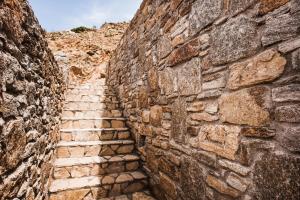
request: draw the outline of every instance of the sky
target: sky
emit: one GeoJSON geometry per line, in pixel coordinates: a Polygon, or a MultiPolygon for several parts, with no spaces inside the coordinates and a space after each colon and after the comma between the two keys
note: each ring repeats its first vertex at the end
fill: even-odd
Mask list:
{"type": "Polygon", "coordinates": [[[142,1],[143,0],[29,0],[29,2],[32,7],[39,22],[45,30],[49,32],[67,30],[80,26],[93,27],[93,26],[100,27],[103,23],[108,22],[117,22],[130,21],[138,9],[142,1]]]}

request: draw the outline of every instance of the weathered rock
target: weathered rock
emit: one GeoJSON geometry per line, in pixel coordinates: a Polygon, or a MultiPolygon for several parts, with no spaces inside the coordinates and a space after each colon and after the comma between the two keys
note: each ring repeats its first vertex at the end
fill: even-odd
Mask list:
{"type": "Polygon", "coordinates": [[[176,49],[171,53],[167,60],[167,65],[170,66],[170,67],[175,65],[189,60],[193,57],[198,56],[199,42],[197,38],[193,40],[183,46],[176,49]]]}
{"type": "Polygon", "coordinates": [[[20,117],[19,119],[10,121],[4,129],[4,135],[6,136],[5,140],[1,140],[6,143],[5,144],[5,148],[1,149],[4,153],[5,154],[1,156],[0,161],[0,175],[1,175],[7,171],[10,170],[14,169],[22,160],[22,156],[24,153],[26,145],[26,136],[24,128],[24,122],[20,117]]]}
{"type": "Polygon", "coordinates": [[[290,199],[297,199],[300,195],[299,185],[300,177],[299,178],[300,170],[300,161],[299,157],[295,157],[291,155],[285,155],[280,152],[276,153],[268,153],[264,154],[262,158],[255,164],[253,180],[256,188],[256,192],[255,197],[259,199],[264,199],[269,198],[273,199],[275,198],[280,199],[284,199],[288,197],[290,199]]]}
{"type": "Polygon", "coordinates": [[[236,198],[237,197],[240,195],[238,191],[236,189],[232,188],[229,186],[224,182],[220,180],[213,176],[209,175],[208,175],[206,179],[206,183],[211,187],[215,188],[217,191],[223,194],[225,194],[236,198]]]}
{"type": "Polygon", "coordinates": [[[282,106],[280,106],[275,109],[275,119],[278,121],[282,122],[299,123],[300,121],[300,105],[298,104],[294,105],[282,106]]]}
{"type": "Polygon", "coordinates": [[[182,192],[184,193],[186,197],[184,198],[191,200],[197,200],[204,199],[205,185],[205,180],[203,171],[200,165],[196,161],[186,157],[182,157],[181,166],[181,176],[180,183],[182,192]]]}
{"type": "Polygon", "coordinates": [[[300,84],[290,84],[292,85],[287,85],[285,86],[272,89],[272,97],[273,101],[278,102],[296,101],[300,101],[300,84]]]}
{"type": "Polygon", "coordinates": [[[299,137],[300,133],[300,127],[298,126],[289,127],[279,126],[278,131],[278,139],[281,145],[286,148],[290,151],[295,152],[300,152],[300,141],[299,137]]]}
{"type": "Polygon", "coordinates": [[[220,118],[222,121],[231,123],[236,124],[245,124],[253,126],[259,126],[264,125],[268,123],[270,119],[269,113],[267,109],[267,105],[270,94],[269,89],[265,87],[256,87],[254,88],[246,89],[231,93],[222,95],[219,100],[220,118]]]}
{"type": "Polygon", "coordinates": [[[233,173],[230,173],[227,178],[226,181],[229,185],[238,190],[242,192],[245,192],[248,186],[248,185],[245,180],[244,180],[240,177],[237,175],[233,173]]]}
{"type": "Polygon", "coordinates": [[[157,126],[161,125],[161,122],[163,114],[162,107],[161,107],[157,105],[152,107],[151,106],[150,113],[150,123],[155,126],[157,126]]]}
{"type": "Polygon", "coordinates": [[[187,129],[187,121],[186,123],[187,115],[187,104],[185,100],[185,99],[180,98],[175,101],[172,106],[172,131],[171,138],[172,138],[176,141],[181,142],[185,141],[184,140],[187,129]]]}
{"type": "Polygon", "coordinates": [[[245,176],[249,174],[250,170],[250,168],[247,168],[239,164],[223,159],[218,161],[218,164],[235,172],[243,176],[245,176]]]}
{"type": "Polygon", "coordinates": [[[162,173],[160,173],[160,181],[161,189],[163,189],[167,195],[171,197],[172,199],[176,199],[177,195],[177,189],[175,183],[167,176],[162,173]]]}
{"type": "Polygon", "coordinates": [[[230,72],[227,87],[231,89],[237,89],[244,86],[254,85],[263,82],[272,81],[278,77],[283,73],[286,62],[285,58],[280,56],[281,55],[274,50],[268,50],[258,55],[253,58],[241,63],[233,64],[235,65],[230,66],[230,72]]]}
{"type": "Polygon", "coordinates": [[[206,0],[197,0],[193,5],[189,17],[190,25],[189,29],[190,35],[193,35],[212,23],[220,16],[222,7],[222,1],[218,0],[214,1],[206,0]]]}
{"type": "Polygon", "coordinates": [[[192,120],[201,121],[205,121],[210,122],[218,120],[220,118],[217,116],[213,115],[203,112],[205,113],[195,113],[191,115],[190,116],[192,120]]]}
{"type": "Polygon", "coordinates": [[[192,112],[196,112],[203,111],[205,107],[204,103],[202,102],[195,102],[191,104],[187,109],[187,111],[192,112]]]}
{"type": "Polygon", "coordinates": [[[289,39],[295,36],[297,36],[297,32],[300,26],[300,14],[298,13],[291,14],[289,13],[281,13],[273,17],[271,17],[267,19],[265,29],[263,32],[262,37],[262,42],[263,46],[267,46],[275,43],[289,39]]]}
{"type": "Polygon", "coordinates": [[[275,131],[271,129],[264,127],[243,127],[241,131],[241,135],[248,137],[254,137],[269,138],[275,136],[275,131]]]}
{"type": "Polygon", "coordinates": [[[245,16],[242,15],[237,18],[231,19],[223,25],[213,30],[211,38],[211,47],[212,45],[211,56],[212,62],[217,65],[226,63],[238,60],[238,59],[246,57],[254,54],[259,46],[255,23],[245,16]]]}
{"type": "Polygon", "coordinates": [[[199,59],[196,58],[189,61],[184,64],[171,68],[166,68],[164,71],[160,72],[159,79],[159,85],[163,92],[167,94],[171,94],[175,92],[179,93],[181,95],[189,95],[196,94],[200,92],[201,92],[201,84],[200,86],[201,78],[201,69],[199,65],[199,59]]]}
{"type": "Polygon", "coordinates": [[[239,145],[239,141],[238,137],[240,133],[240,129],[238,126],[212,125],[203,125],[200,130],[200,132],[198,138],[198,147],[203,149],[207,151],[213,152],[223,157],[233,160],[235,159],[235,155],[238,149],[239,145]]]}
{"type": "Polygon", "coordinates": [[[265,14],[272,11],[281,6],[287,3],[288,2],[290,1],[288,0],[260,0],[260,4],[259,11],[260,14],[265,14]]]}

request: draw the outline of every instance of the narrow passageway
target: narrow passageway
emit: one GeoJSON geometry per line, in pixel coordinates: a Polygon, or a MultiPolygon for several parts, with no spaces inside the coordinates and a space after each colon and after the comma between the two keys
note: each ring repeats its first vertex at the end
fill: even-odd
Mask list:
{"type": "Polygon", "coordinates": [[[125,120],[119,107],[119,103],[114,92],[105,83],[105,78],[98,77],[97,79],[88,80],[82,83],[70,83],[66,92],[64,105],[62,115],[62,122],[60,132],[60,140],[57,145],[55,153],[56,157],[54,164],[53,181],[50,186],[51,200],[66,199],[99,199],[107,197],[123,195],[115,199],[131,199],[133,193],[146,190],[148,184],[146,175],[141,171],[139,162],[140,158],[134,151],[134,142],[131,138],[129,130],[125,124],[125,120]]]}

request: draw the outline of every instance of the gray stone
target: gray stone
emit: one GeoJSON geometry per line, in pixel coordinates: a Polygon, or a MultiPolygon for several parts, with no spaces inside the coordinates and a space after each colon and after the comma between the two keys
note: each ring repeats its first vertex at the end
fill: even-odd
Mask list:
{"type": "Polygon", "coordinates": [[[296,13],[292,14],[288,13],[285,13],[281,14],[281,13],[276,16],[268,18],[266,22],[265,28],[262,35],[262,42],[263,46],[267,46],[281,41],[287,40],[293,37],[298,35],[298,31],[300,27],[300,13],[296,13]]]}
{"type": "Polygon", "coordinates": [[[300,181],[300,158],[291,155],[287,155],[282,152],[276,153],[267,153],[261,157],[261,160],[257,161],[254,166],[253,177],[254,185],[256,189],[255,196],[256,199],[299,199],[300,195],[299,185],[300,181]]]}
{"type": "Polygon", "coordinates": [[[300,122],[300,105],[296,105],[298,104],[294,105],[280,106],[275,109],[275,119],[278,121],[282,122],[286,122],[295,123],[300,122]]]}
{"type": "Polygon", "coordinates": [[[222,9],[222,1],[220,0],[213,0],[215,1],[207,0],[198,0],[192,5],[192,9],[189,17],[190,23],[189,32],[190,30],[190,35],[193,35],[212,23],[220,16],[222,9]]]}
{"type": "Polygon", "coordinates": [[[294,38],[290,40],[280,44],[278,50],[283,53],[286,53],[294,50],[295,49],[300,48],[300,37],[296,37],[298,38],[294,38]]]}
{"type": "Polygon", "coordinates": [[[289,127],[280,126],[278,129],[278,139],[281,145],[289,150],[293,152],[300,152],[300,128],[299,126],[295,126],[289,127]]]}
{"type": "Polygon", "coordinates": [[[273,101],[278,102],[296,101],[300,101],[300,84],[292,84],[290,85],[289,85],[272,89],[272,97],[273,101]]]}
{"type": "Polygon", "coordinates": [[[181,189],[185,195],[185,199],[190,200],[198,200],[205,199],[205,196],[203,195],[205,191],[205,182],[204,173],[202,167],[198,163],[198,162],[190,158],[186,157],[182,157],[181,164],[181,177],[180,181],[181,189]]]}
{"type": "Polygon", "coordinates": [[[238,59],[246,57],[254,54],[259,46],[259,42],[256,29],[256,24],[250,19],[243,15],[240,16],[229,20],[229,21],[213,30],[211,40],[211,45],[212,47],[210,51],[211,55],[211,59],[213,64],[219,65],[238,60],[238,59]]]}
{"type": "Polygon", "coordinates": [[[187,131],[187,121],[186,123],[187,117],[187,104],[185,100],[186,99],[180,98],[176,100],[175,101],[172,106],[172,129],[171,138],[178,142],[183,142],[185,139],[185,135],[187,131]]]}

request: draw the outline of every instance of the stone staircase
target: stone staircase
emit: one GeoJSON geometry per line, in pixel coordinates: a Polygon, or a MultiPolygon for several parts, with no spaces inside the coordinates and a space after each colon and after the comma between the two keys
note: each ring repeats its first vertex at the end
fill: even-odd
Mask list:
{"type": "Polygon", "coordinates": [[[104,78],[79,85],[69,85],[66,95],[66,99],[62,116],[62,123],[60,133],[60,140],[56,148],[56,159],[54,163],[53,178],[50,188],[50,200],[72,200],[117,199],[152,199],[145,190],[148,184],[147,178],[140,168],[139,158],[134,152],[134,141],[130,139],[130,133],[125,124],[125,118],[123,118],[118,106],[118,102],[113,91],[109,90],[105,85],[104,78]],[[140,191],[144,193],[135,193],[140,191]]]}

